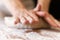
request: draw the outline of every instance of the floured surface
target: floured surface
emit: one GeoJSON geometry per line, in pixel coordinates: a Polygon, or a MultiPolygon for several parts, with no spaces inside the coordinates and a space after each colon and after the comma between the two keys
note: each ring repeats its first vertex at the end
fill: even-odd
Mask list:
{"type": "Polygon", "coordinates": [[[0,40],[60,40],[60,32],[57,32],[49,30],[38,30],[38,32],[34,32],[36,31],[33,32],[31,29],[22,29],[12,28],[6,27],[6,26],[3,21],[4,20],[0,20],[0,40]],[[29,32],[26,31],[28,30],[29,32]]]}

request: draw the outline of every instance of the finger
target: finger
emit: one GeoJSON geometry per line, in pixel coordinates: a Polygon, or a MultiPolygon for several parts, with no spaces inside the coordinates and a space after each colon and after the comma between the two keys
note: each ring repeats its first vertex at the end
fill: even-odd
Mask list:
{"type": "Polygon", "coordinates": [[[14,24],[16,24],[20,22],[20,20],[17,15],[13,15],[13,16],[15,19],[14,24]]]}
{"type": "Polygon", "coordinates": [[[30,14],[29,15],[36,21],[34,22],[39,22],[39,19],[35,13],[36,12],[30,12],[30,14]]]}
{"type": "Polygon", "coordinates": [[[46,15],[46,13],[42,11],[40,11],[36,12],[37,15],[41,17],[45,17],[46,15]]]}
{"type": "Polygon", "coordinates": [[[54,27],[60,27],[60,23],[52,16],[50,14],[46,13],[46,15],[44,19],[51,25],[54,27]]]}
{"type": "Polygon", "coordinates": [[[33,23],[33,19],[27,14],[24,15],[24,17],[30,22],[28,23],[33,23]]]}
{"type": "Polygon", "coordinates": [[[37,12],[37,16],[38,14],[39,16],[44,18],[46,21],[47,22],[52,26],[55,27],[59,27],[60,24],[59,24],[57,20],[54,19],[51,15],[46,12],[37,12]]]}
{"type": "Polygon", "coordinates": [[[22,24],[26,24],[27,22],[27,21],[24,17],[20,17],[20,20],[22,24]]]}
{"type": "Polygon", "coordinates": [[[60,22],[57,20],[51,15],[50,14],[51,19],[58,25],[59,28],[60,26],[60,22]]]}
{"type": "Polygon", "coordinates": [[[49,17],[45,17],[47,18],[44,18],[50,25],[54,27],[58,27],[54,21],[49,17]]]}
{"type": "Polygon", "coordinates": [[[59,21],[55,19],[54,22],[55,20],[55,22],[58,26],[60,29],[60,22],[59,21]]]}
{"type": "Polygon", "coordinates": [[[34,22],[39,22],[39,19],[36,14],[34,13],[34,11],[31,11],[31,12],[30,11],[28,12],[26,11],[27,15],[29,15],[34,20],[34,22]],[[30,12],[30,13],[29,13],[30,12]]]}
{"type": "Polygon", "coordinates": [[[15,24],[20,23],[20,19],[18,18],[14,18],[16,19],[14,23],[15,24]]]}

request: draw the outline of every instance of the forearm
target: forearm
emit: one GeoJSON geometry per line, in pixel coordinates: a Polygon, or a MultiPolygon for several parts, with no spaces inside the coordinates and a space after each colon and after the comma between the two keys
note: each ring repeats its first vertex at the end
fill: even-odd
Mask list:
{"type": "Polygon", "coordinates": [[[20,10],[25,9],[25,8],[21,2],[21,0],[3,0],[4,5],[6,6],[11,13],[15,13],[14,12],[18,10],[16,9],[20,10]]]}
{"type": "Polygon", "coordinates": [[[41,6],[41,10],[46,11],[48,11],[50,2],[50,0],[38,0],[38,4],[41,4],[42,8],[41,6]]]}

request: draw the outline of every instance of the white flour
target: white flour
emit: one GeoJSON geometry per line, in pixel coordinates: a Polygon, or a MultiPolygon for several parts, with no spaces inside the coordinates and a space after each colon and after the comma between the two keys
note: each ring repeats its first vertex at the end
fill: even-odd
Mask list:
{"type": "Polygon", "coordinates": [[[29,29],[23,29],[11,28],[8,27],[4,24],[3,20],[0,20],[0,40],[60,40],[60,32],[56,32],[49,30],[51,31],[47,30],[39,30],[39,32],[33,32],[30,28],[29,31],[31,32],[25,32],[29,29]]]}

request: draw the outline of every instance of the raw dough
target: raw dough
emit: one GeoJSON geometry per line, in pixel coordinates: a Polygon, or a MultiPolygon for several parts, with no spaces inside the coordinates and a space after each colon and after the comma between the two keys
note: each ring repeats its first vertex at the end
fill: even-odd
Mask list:
{"type": "Polygon", "coordinates": [[[29,24],[25,24],[25,25],[21,23],[15,24],[14,23],[15,19],[12,17],[5,17],[5,24],[9,27],[21,28],[48,28],[48,26],[41,18],[39,23],[29,24]]]}

